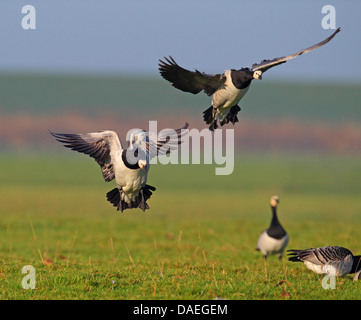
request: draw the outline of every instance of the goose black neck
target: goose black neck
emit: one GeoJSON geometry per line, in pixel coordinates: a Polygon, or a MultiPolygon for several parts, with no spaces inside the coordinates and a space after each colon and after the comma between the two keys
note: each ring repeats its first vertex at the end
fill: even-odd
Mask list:
{"type": "Polygon", "coordinates": [[[277,216],[277,212],[276,207],[271,206],[272,212],[272,218],[270,226],[267,231],[267,234],[272,237],[276,239],[280,239],[284,237],[287,233],[286,232],[281,225],[278,220],[277,216]]]}
{"type": "Polygon", "coordinates": [[[138,164],[138,161],[137,161],[134,163],[129,163],[127,159],[127,150],[123,150],[122,153],[122,160],[125,166],[130,169],[135,170],[140,168],[138,164]]]}
{"type": "Polygon", "coordinates": [[[280,224],[278,220],[277,214],[277,210],[276,208],[278,207],[274,206],[271,206],[272,213],[271,228],[273,224],[273,226],[276,226],[280,224]]]}
{"type": "Polygon", "coordinates": [[[253,72],[251,71],[247,68],[243,68],[239,70],[236,70],[232,69],[231,72],[231,77],[233,85],[238,89],[244,89],[248,87],[253,79],[253,72]]]}

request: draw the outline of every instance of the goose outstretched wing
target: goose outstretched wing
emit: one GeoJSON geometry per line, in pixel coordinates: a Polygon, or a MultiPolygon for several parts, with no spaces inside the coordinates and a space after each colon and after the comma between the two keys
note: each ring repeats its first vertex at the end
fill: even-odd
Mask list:
{"type": "Polygon", "coordinates": [[[340,28],[338,28],[333,34],[324,40],[314,45],[307,48],[301,50],[295,53],[285,56],[277,58],[275,58],[271,60],[264,60],[257,64],[253,64],[252,66],[252,70],[254,71],[259,70],[263,72],[264,72],[273,67],[286,62],[287,61],[295,58],[300,55],[307,53],[320,47],[326,44],[333,39],[338,32],[340,32],[340,28]]]}
{"type": "Polygon", "coordinates": [[[82,134],[71,134],[55,133],[50,131],[50,134],[55,137],[56,140],[62,143],[66,148],[86,154],[95,159],[96,162],[100,165],[105,182],[113,180],[115,176],[113,167],[114,155],[116,151],[123,149],[116,132],[112,131],[105,131],[82,134]]]}
{"type": "Polygon", "coordinates": [[[174,87],[180,90],[191,93],[196,94],[203,90],[207,95],[211,96],[217,89],[223,85],[226,79],[223,74],[210,75],[199,71],[198,70],[192,71],[187,70],[179,66],[171,56],[168,58],[164,57],[164,61],[159,59],[159,70],[162,77],[171,82],[174,87]]]}

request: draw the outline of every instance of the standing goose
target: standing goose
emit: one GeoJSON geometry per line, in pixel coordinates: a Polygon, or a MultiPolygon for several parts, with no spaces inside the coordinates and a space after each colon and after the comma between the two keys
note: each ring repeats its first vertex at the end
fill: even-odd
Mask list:
{"type": "Polygon", "coordinates": [[[287,233],[280,223],[277,216],[277,204],[279,203],[279,199],[276,195],[271,197],[270,202],[272,213],[272,219],[269,228],[264,231],[260,236],[258,240],[257,246],[257,250],[261,251],[263,256],[266,261],[267,256],[270,255],[277,254],[279,258],[283,258],[282,257],[283,252],[287,245],[289,241],[289,237],[287,233]]]}
{"type": "Polygon", "coordinates": [[[303,250],[288,250],[289,254],[288,260],[294,262],[303,262],[307,268],[318,274],[327,274],[335,276],[344,276],[344,275],[356,273],[354,279],[357,280],[361,269],[361,255],[354,256],[350,250],[339,246],[324,246],[326,247],[315,248],[311,248],[303,250]]]}
{"type": "Polygon", "coordinates": [[[54,137],[66,147],[72,150],[87,154],[94,159],[100,165],[104,180],[108,182],[115,179],[117,187],[107,193],[107,200],[112,203],[117,210],[122,212],[127,209],[139,208],[144,211],[149,208],[147,201],[156,189],[155,187],[146,184],[151,159],[156,156],[168,154],[171,151],[176,149],[181,142],[181,137],[185,135],[188,124],[187,122],[184,127],[176,130],[162,130],[159,134],[142,130],[133,130],[130,137],[129,146],[126,150],[123,148],[116,132],[108,130],[83,134],[68,134],[49,132],[54,137]]]}
{"type": "Polygon", "coordinates": [[[213,95],[212,102],[212,106],[203,112],[203,118],[211,131],[218,127],[217,122],[219,119],[221,126],[230,122],[234,125],[238,121],[237,114],[241,110],[238,103],[247,92],[253,79],[261,80],[264,72],[273,67],[284,63],[289,60],[318,48],[331,41],[336,34],[340,31],[339,27],[333,34],[324,40],[312,46],[289,55],[269,60],[264,60],[257,64],[253,64],[251,68],[246,68],[226,70],[223,74],[218,74],[212,75],[200,72],[199,70],[191,71],[187,70],[179,66],[171,56],[168,58],[164,57],[164,61],[159,59],[159,70],[162,77],[170,82],[176,88],[186,92],[197,94],[202,90],[209,96],[213,95]]]}

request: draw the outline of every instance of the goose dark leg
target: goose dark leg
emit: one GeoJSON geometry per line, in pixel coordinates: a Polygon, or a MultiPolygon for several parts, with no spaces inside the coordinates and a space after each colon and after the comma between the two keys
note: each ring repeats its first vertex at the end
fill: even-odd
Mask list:
{"type": "Polygon", "coordinates": [[[267,270],[267,255],[262,256],[264,257],[264,261],[265,275],[266,281],[268,279],[267,270]]]}

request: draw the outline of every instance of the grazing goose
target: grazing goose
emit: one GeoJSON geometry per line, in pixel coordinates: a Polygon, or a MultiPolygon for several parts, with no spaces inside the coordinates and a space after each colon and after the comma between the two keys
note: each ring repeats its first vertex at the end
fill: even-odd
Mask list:
{"type": "Polygon", "coordinates": [[[343,276],[347,274],[351,274],[356,273],[354,280],[358,279],[361,268],[361,255],[354,256],[351,251],[343,247],[337,246],[324,246],[326,247],[315,248],[311,248],[303,250],[288,250],[289,254],[288,260],[294,262],[303,262],[307,268],[318,274],[327,274],[335,276],[343,276]]]}
{"type": "Polygon", "coordinates": [[[107,193],[107,198],[117,210],[122,212],[126,209],[139,208],[144,211],[149,208],[147,201],[156,189],[155,187],[146,184],[151,159],[156,156],[168,154],[171,151],[176,149],[181,142],[181,137],[187,133],[183,130],[189,127],[187,122],[184,127],[176,130],[162,130],[159,134],[142,130],[133,130],[131,134],[128,149],[124,149],[115,131],[102,131],[83,134],[66,134],[49,132],[54,137],[66,147],[72,150],[87,154],[95,159],[101,168],[104,180],[108,182],[115,179],[117,187],[107,193]]]}
{"type": "Polygon", "coordinates": [[[260,236],[258,240],[257,246],[257,250],[261,251],[266,261],[267,256],[270,255],[277,254],[279,258],[283,258],[282,257],[283,252],[287,245],[289,241],[289,236],[280,223],[277,216],[277,205],[279,202],[278,196],[271,196],[270,202],[272,213],[272,219],[269,228],[264,231],[260,236]]]}
{"type": "Polygon", "coordinates": [[[159,69],[161,76],[170,82],[176,88],[186,92],[197,94],[202,90],[209,96],[213,95],[212,102],[212,106],[203,112],[203,119],[212,131],[218,127],[217,122],[219,119],[221,126],[230,122],[234,125],[238,121],[237,114],[241,110],[238,103],[247,92],[253,79],[261,80],[264,72],[273,67],[284,63],[289,60],[298,56],[316,49],[328,43],[340,30],[339,27],[333,34],[324,40],[312,46],[290,55],[269,60],[264,60],[257,64],[253,64],[251,68],[242,68],[238,70],[233,69],[227,70],[222,74],[210,75],[197,70],[191,71],[185,69],[179,66],[171,56],[168,58],[164,57],[164,61],[159,59],[159,69]]]}

